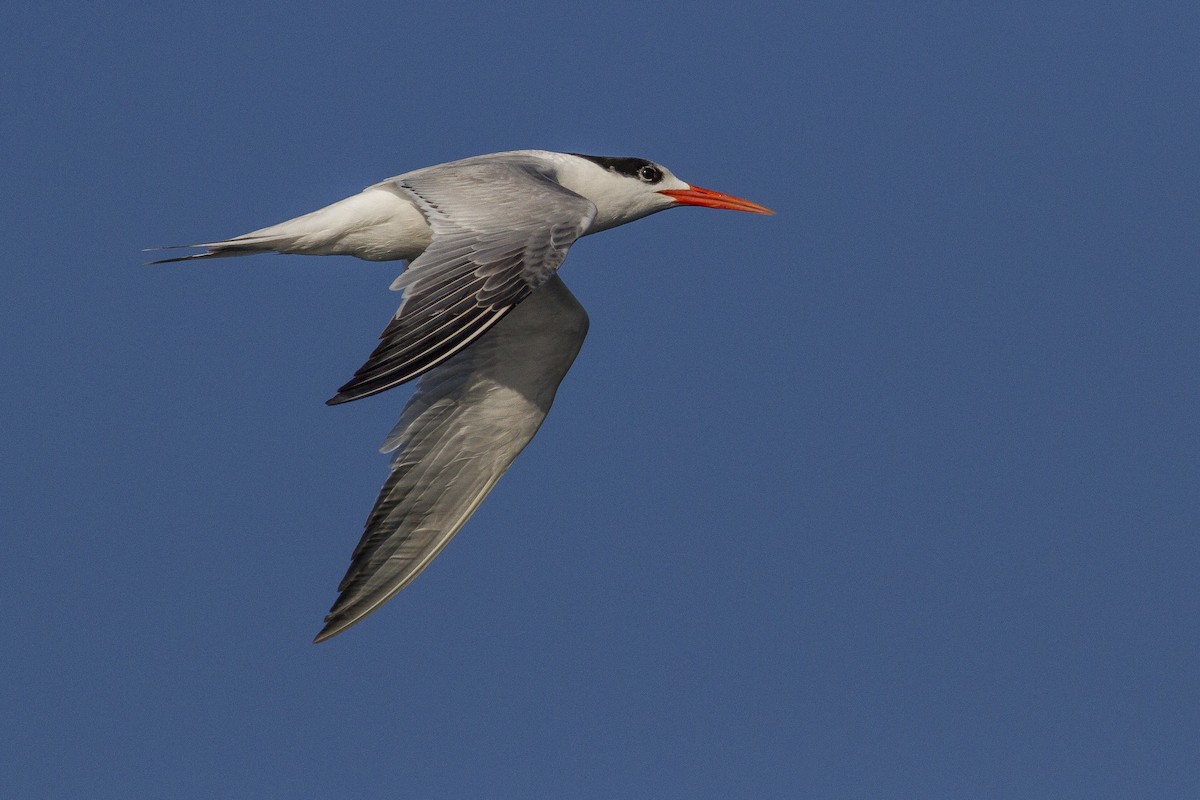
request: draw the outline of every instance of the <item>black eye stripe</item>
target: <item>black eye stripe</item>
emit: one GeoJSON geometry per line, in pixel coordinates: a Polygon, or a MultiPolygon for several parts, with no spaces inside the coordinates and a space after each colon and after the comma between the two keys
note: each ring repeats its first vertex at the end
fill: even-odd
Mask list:
{"type": "Polygon", "coordinates": [[[572,155],[589,160],[607,169],[629,177],[641,179],[640,171],[647,166],[653,168],[658,175],[657,180],[661,180],[661,173],[652,162],[644,159],[627,157],[616,157],[594,156],[575,153],[570,153],[572,155]]]}

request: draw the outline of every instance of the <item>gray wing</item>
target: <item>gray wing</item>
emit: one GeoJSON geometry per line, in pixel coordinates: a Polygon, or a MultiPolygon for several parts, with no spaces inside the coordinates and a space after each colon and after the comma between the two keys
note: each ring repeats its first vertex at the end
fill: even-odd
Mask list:
{"type": "Polygon", "coordinates": [[[370,358],[328,403],[337,405],[391,388],[435,367],[472,343],[550,277],[563,261],[571,244],[589,227],[597,209],[591,201],[562,187],[534,163],[517,160],[471,160],[416,171],[391,182],[415,202],[432,228],[432,243],[391,286],[405,291],[403,301],[370,358]]]}
{"type": "Polygon", "coordinates": [[[389,475],[370,514],[348,571],[339,586],[340,594],[315,641],[323,641],[362,619],[416,578],[465,523],[518,454],[533,437],[548,412],[559,385],[577,355],[588,329],[587,313],[555,274],[470,348],[423,375],[382,450],[394,452],[389,475]]]}

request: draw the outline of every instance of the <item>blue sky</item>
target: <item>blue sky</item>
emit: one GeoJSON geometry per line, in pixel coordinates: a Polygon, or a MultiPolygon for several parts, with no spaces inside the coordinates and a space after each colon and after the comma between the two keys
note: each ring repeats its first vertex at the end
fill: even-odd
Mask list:
{"type": "Polygon", "coordinates": [[[0,12],[6,291],[0,295],[4,581],[7,635],[0,667],[0,795],[37,798],[556,797],[1068,798],[1195,797],[1200,788],[1200,546],[1199,236],[1200,15],[1193,4],[1007,4],[991,10],[954,4],[706,4],[652,10],[639,5],[303,4],[284,9],[224,2],[13,7],[0,12]],[[777,217],[678,210],[578,243],[561,274],[592,315],[591,333],[545,427],[468,526],[420,579],[367,621],[322,646],[311,645],[386,470],[377,448],[408,394],[403,388],[337,409],[322,403],[361,364],[395,305],[392,264],[275,256],[146,268],[141,248],[233,235],[305,212],[411,168],[485,152],[525,147],[654,158],[688,181],[765,203],[777,217]]]}

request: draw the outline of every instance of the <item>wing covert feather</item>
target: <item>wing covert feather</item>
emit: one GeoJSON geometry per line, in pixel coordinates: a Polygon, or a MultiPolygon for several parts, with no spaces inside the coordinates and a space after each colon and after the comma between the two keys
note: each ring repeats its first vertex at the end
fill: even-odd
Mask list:
{"type": "Polygon", "coordinates": [[[404,299],[370,358],[328,403],[342,403],[377,393],[409,380],[447,360],[474,342],[547,280],[562,263],[572,243],[587,230],[597,212],[593,202],[561,186],[533,162],[484,161],[467,164],[451,164],[420,170],[393,180],[391,184],[409,196],[425,216],[434,235],[430,245],[391,286],[404,291],[404,299]]]}

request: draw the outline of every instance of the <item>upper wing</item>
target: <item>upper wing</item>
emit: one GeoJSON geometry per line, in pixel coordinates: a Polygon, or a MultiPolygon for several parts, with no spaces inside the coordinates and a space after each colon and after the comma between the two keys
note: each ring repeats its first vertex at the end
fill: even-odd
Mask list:
{"type": "Polygon", "coordinates": [[[464,524],[544,421],[559,385],[580,350],[588,325],[587,313],[555,274],[470,348],[425,374],[382,449],[395,452],[387,479],[370,514],[348,571],[339,586],[340,594],[315,642],[323,641],[360,620],[415,579],[464,524]]]}
{"type": "Polygon", "coordinates": [[[433,233],[432,243],[391,286],[404,291],[404,299],[370,358],[328,403],[343,403],[388,389],[433,368],[473,342],[551,276],[564,259],[571,244],[588,228],[597,211],[593,202],[562,187],[532,162],[490,160],[435,166],[394,179],[394,185],[411,197],[426,217],[433,233]]]}

